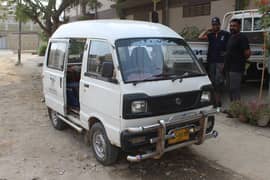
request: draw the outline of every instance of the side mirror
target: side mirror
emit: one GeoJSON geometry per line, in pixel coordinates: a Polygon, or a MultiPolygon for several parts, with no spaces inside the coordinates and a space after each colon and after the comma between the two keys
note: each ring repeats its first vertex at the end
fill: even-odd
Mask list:
{"type": "Polygon", "coordinates": [[[113,76],[114,67],[113,62],[105,62],[102,64],[102,68],[101,73],[102,77],[108,78],[112,78],[113,76]]]}

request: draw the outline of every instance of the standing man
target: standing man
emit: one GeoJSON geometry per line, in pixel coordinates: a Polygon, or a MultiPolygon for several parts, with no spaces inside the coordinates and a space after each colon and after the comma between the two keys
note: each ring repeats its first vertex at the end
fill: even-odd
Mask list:
{"type": "Polygon", "coordinates": [[[226,31],[224,31],[220,29],[221,25],[220,20],[218,17],[214,17],[211,22],[212,26],[212,28],[201,33],[199,37],[199,39],[204,40],[208,40],[209,43],[208,48],[208,52],[207,57],[209,76],[215,89],[215,99],[214,106],[218,109],[216,110],[220,111],[221,103],[221,93],[224,83],[224,65],[226,48],[227,44],[230,34],[226,31]]]}
{"type": "Polygon", "coordinates": [[[230,22],[230,28],[231,36],[228,42],[226,56],[225,65],[228,76],[229,85],[230,97],[231,101],[239,101],[241,96],[240,95],[240,91],[242,76],[245,70],[245,64],[246,60],[250,57],[251,53],[248,39],[245,35],[240,32],[241,28],[241,20],[237,19],[232,19],[230,22]]]}

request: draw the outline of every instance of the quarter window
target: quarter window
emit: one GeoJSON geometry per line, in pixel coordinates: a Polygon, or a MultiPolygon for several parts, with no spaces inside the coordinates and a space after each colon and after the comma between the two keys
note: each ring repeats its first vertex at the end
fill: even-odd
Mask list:
{"type": "Polygon", "coordinates": [[[252,29],[252,18],[245,18],[244,20],[243,31],[251,31],[252,29]]]}
{"type": "Polygon", "coordinates": [[[49,51],[48,63],[47,66],[54,69],[61,70],[62,72],[64,65],[65,53],[67,44],[63,42],[55,42],[51,43],[49,51]]]}
{"type": "Polygon", "coordinates": [[[261,22],[261,18],[254,18],[254,31],[257,31],[262,29],[261,22]]]}

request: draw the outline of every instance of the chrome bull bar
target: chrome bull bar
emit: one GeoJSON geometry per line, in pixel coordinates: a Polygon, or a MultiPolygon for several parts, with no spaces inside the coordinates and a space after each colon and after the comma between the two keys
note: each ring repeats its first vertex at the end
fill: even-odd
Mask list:
{"type": "Polygon", "coordinates": [[[191,115],[189,116],[184,116],[180,117],[180,120],[176,121],[172,121],[173,118],[169,119],[168,123],[163,120],[159,120],[157,124],[149,125],[150,126],[128,128],[127,131],[131,133],[141,133],[153,130],[157,130],[157,137],[150,139],[150,143],[152,144],[156,144],[156,149],[155,151],[144,154],[137,155],[133,156],[127,156],[127,160],[133,162],[138,162],[145,159],[152,158],[159,159],[165,153],[182,147],[194,144],[198,145],[202,144],[205,140],[211,138],[215,138],[219,135],[217,131],[212,131],[212,133],[206,135],[207,123],[206,117],[212,115],[213,115],[217,112],[215,110],[211,110],[209,111],[201,111],[200,113],[191,115]],[[185,122],[192,121],[194,120],[199,120],[199,128],[194,130],[198,132],[198,135],[196,139],[185,142],[167,147],[168,148],[165,148],[165,144],[166,140],[170,139],[175,137],[175,134],[166,134],[166,127],[170,125],[174,125],[185,122]]]}

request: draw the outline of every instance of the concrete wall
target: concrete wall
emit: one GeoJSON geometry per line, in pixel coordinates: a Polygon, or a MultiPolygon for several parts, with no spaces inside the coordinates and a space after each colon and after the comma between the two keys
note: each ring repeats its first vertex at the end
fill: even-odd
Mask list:
{"type": "MultiPolygon", "coordinates": [[[[221,22],[224,16],[224,14],[230,11],[234,11],[235,9],[235,0],[217,0],[215,1],[211,1],[211,10],[210,15],[205,16],[189,17],[183,17],[183,7],[179,6],[171,6],[169,9],[169,22],[168,24],[171,28],[180,33],[183,29],[184,28],[188,26],[195,26],[199,28],[200,30],[210,28],[211,24],[211,18],[216,16],[220,18],[221,22]]],[[[137,7],[127,10],[128,14],[127,19],[141,20],[146,15],[142,12],[148,11],[149,14],[149,7],[147,6],[143,8],[139,7],[137,7]]],[[[250,4],[248,8],[248,9],[252,9],[256,8],[256,4],[254,0],[250,0],[250,4]]],[[[148,21],[148,18],[144,19],[148,21]]]]}
{"type": "MultiPolygon", "coordinates": [[[[39,35],[34,33],[35,34],[22,34],[22,50],[25,51],[34,51],[38,49],[40,41],[39,35]]],[[[7,43],[8,49],[15,50],[19,49],[18,48],[18,34],[8,34],[7,39],[7,43]]]]}
{"type": "Polygon", "coordinates": [[[221,22],[222,21],[224,14],[229,11],[233,11],[234,9],[235,4],[235,0],[221,0],[219,1],[215,1],[211,2],[211,14],[208,16],[187,17],[183,18],[183,7],[171,8],[169,10],[169,26],[173,28],[175,31],[180,32],[182,31],[184,27],[191,26],[195,26],[199,28],[200,29],[206,29],[210,27],[211,18],[216,16],[220,18],[221,22]]]}

